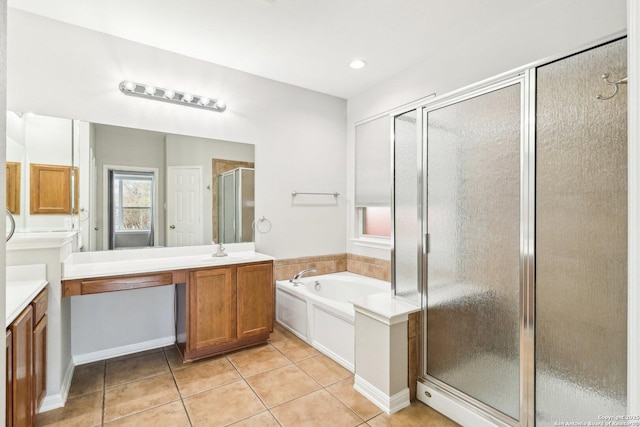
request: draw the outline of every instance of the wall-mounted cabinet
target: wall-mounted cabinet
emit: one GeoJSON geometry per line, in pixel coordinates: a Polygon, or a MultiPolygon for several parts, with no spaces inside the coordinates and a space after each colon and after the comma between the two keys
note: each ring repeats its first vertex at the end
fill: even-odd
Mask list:
{"type": "Polygon", "coordinates": [[[6,207],[14,215],[20,214],[20,202],[21,200],[20,195],[21,187],[20,183],[21,169],[21,162],[16,162],[6,161],[6,207]]]}
{"type": "MultiPolygon", "coordinates": [[[[30,164],[30,214],[70,214],[72,210],[71,198],[72,190],[71,167],[65,166],[42,164],[30,164]]],[[[78,168],[73,168],[74,174],[73,183],[75,204],[77,213],[79,190],[79,177],[78,168]]]]}
{"type": "Polygon", "coordinates": [[[185,361],[193,360],[252,345],[267,341],[273,329],[274,305],[273,272],[273,262],[266,262],[193,270],[188,271],[186,283],[176,285],[177,314],[176,318],[177,338],[177,345],[185,361]]]}

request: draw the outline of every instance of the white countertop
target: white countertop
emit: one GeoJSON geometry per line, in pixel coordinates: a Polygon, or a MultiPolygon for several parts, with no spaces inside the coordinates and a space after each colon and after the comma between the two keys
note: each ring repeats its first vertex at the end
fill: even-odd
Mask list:
{"type": "Polygon", "coordinates": [[[73,241],[80,232],[77,230],[68,230],[64,231],[30,231],[26,232],[20,231],[16,231],[10,240],[6,244],[6,251],[17,250],[27,250],[51,248],[61,247],[73,241]]]}
{"type": "Polygon", "coordinates": [[[250,244],[231,244],[225,245],[227,256],[221,257],[212,256],[216,251],[217,245],[188,246],[184,247],[150,248],[93,252],[77,252],[70,255],[63,261],[63,280],[132,274],[229,265],[274,260],[274,257],[253,251],[254,243],[250,244]]]}
{"type": "Polygon", "coordinates": [[[354,306],[355,311],[366,315],[386,324],[391,325],[407,320],[408,314],[420,311],[420,307],[396,298],[389,292],[379,293],[356,298],[350,301],[354,306]]]}
{"type": "Polygon", "coordinates": [[[46,280],[46,267],[43,263],[38,265],[14,266],[7,267],[6,280],[6,326],[7,328],[31,302],[48,283],[46,280]]]}

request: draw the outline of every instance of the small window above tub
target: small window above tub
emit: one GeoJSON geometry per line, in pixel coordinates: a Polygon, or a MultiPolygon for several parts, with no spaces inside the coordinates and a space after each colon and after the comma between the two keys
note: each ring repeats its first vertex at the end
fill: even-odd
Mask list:
{"type": "Polygon", "coordinates": [[[355,211],[355,244],[376,247],[389,247],[391,232],[391,128],[390,116],[385,115],[356,125],[355,134],[355,192],[354,199],[355,211]]]}

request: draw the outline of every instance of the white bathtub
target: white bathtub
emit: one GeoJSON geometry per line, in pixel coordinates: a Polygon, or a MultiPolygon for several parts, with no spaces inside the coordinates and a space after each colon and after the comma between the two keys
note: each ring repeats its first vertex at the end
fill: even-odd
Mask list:
{"type": "Polygon", "coordinates": [[[347,272],[329,274],[307,277],[302,279],[304,286],[295,286],[287,280],[276,281],[276,320],[287,329],[352,372],[354,371],[354,360],[355,334],[354,322],[355,314],[353,306],[349,301],[357,297],[384,292],[390,292],[391,283],[347,272]]]}

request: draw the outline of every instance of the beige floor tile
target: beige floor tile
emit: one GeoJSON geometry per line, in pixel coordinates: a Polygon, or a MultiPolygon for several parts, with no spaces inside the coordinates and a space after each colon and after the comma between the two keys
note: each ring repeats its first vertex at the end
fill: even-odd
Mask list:
{"type": "Polygon", "coordinates": [[[273,407],[320,389],[320,385],[299,368],[295,365],[289,365],[282,368],[276,369],[247,378],[246,380],[256,393],[269,408],[273,407]]]}
{"type": "Polygon", "coordinates": [[[340,365],[324,355],[320,355],[312,358],[306,359],[297,363],[298,366],[323,386],[326,387],[341,380],[352,377],[351,373],[340,365]]]}
{"type": "Polygon", "coordinates": [[[72,398],[84,394],[97,391],[102,391],[104,387],[105,364],[102,360],[101,362],[84,365],[81,365],[75,368],[71,385],[68,396],[68,398],[72,398]]]}
{"type": "Polygon", "coordinates": [[[106,387],[109,388],[129,382],[136,381],[170,371],[163,351],[162,350],[145,354],[138,357],[131,357],[114,361],[109,360],[106,364],[106,387]]]}
{"type": "Polygon", "coordinates": [[[77,397],[68,399],[64,407],[36,415],[36,426],[83,427],[87,427],[100,426],[102,421],[102,413],[103,393],[101,391],[81,395],[77,397]]]}
{"type": "Polygon", "coordinates": [[[348,378],[327,387],[327,390],[364,420],[368,420],[382,413],[382,410],[353,388],[353,378],[348,378]]]}
{"type": "Polygon", "coordinates": [[[297,338],[293,338],[285,341],[274,342],[273,345],[290,359],[295,362],[320,354],[317,350],[303,341],[297,338]]]}
{"type": "Polygon", "coordinates": [[[295,335],[284,328],[280,325],[275,323],[274,327],[274,331],[270,334],[270,340],[272,343],[291,339],[296,338],[295,335]]]}
{"type": "Polygon", "coordinates": [[[176,401],[171,403],[167,404],[110,422],[105,424],[105,426],[114,427],[122,427],[126,426],[135,427],[142,426],[165,427],[190,427],[190,423],[185,409],[181,401],[176,401]]]}
{"type": "Polygon", "coordinates": [[[192,364],[185,368],[174,371],[174,377],[182,397],[187,397],[216,387],[243,379],[227,359],[226,357],[222,356],[214,359],[207,359],[207,361],[202,363],[192,364]]]}
{"type": "Polygon", "coordinates": [[[244,419],[264,411],[266,409],[255,394],[243,380],[216,388],[184,399],[184,402],[191,420],[194,426],[224,426],[244,419]]]}
{"type": "Polygon", "coordinates": [[[104,421],[107,422],[162,405],[179,399],[180,397],[171,374],[167,373],[138,381],[117,386],[106,390],[105,395],[104,421]]]}
{"type": "Polygon", "coordinates": [[[368,421],[368,424],[373,427],[454,427],[459,425],[421,402],[415,401],[410,406],[390,415],[384,413],[368,421]]]}
{"type": "Polygon", "coordinates": [[[190,363],[184,363],[181,356],[179,352],[175,346],[164,347],[164,352],[168,362],[171,369],[175,371],[176,370],[181,369],[190,365],[190,363]]]}
{"type": "Polygon", "coordinates": [[[283,404],[272,409],[271,412],[283,427],[296,427],[315,426],[322,427],[326,426],[339,427],[352,427],[360,425],[363,421],[334,397],[325,390],[320,390],[313,393],[283,404]]]}
{"type": "Polygon", "coordinates": [[[232,424],[232,426],[237,427],[280,427],[280,425],[271,414],[267,411],[261,413],[248,418],[241,421],[237,423],[232,424]]]}
{"type": "Polygon", "coordinates": [[[270,344],[252,348],[228,354],[227,357],[244,378],[255,375],[259,373],[278,368],[292,363],[270,344]]]}

